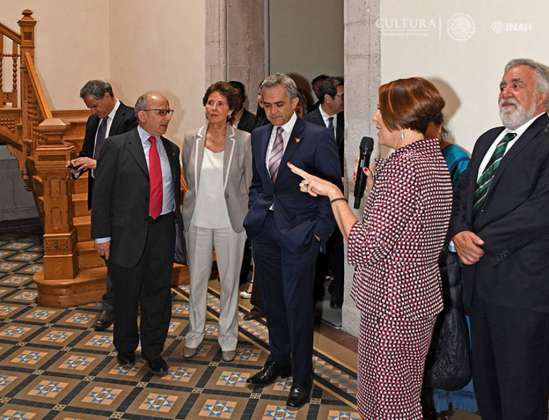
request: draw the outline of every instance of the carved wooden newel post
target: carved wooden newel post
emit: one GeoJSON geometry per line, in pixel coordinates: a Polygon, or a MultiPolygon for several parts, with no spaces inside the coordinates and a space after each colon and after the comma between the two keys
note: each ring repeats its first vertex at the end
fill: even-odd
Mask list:
{"type": "Polygon", "coordinates": [[[59,288],[62,279],[66,279],[68,284],[78,273],[78,257],[76,245],[76,232],[72,220],[72,201],[71,182],[69,178],[66,163],[71,157],[73,145],[63,142],[63,137],[68,125],[60,119],[50,118],[42,122],[37,128],[45,140],[38,143],[35,152],[35,165],[38,175],[42,178],[43,190],[44,241],[43,273],[37,273],[37,283],[39,290],[39,304],[49,306],[62,306],[66,303],[59,301],[60,296],[59,291],[53,293],[52,286],[48,287],[48,280],[55,280],[55,288],[59,288]]]}

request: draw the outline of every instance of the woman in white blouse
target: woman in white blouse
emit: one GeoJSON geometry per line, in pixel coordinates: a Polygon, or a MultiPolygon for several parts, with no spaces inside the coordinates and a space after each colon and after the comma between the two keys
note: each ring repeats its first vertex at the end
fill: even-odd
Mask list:
{"type": "Polygon", "coordinates": [[[229,121],[237,100],[235,89],[226,82],[216,82],[207,89],[203,99],[207,122],[204,126],[185,135],[182,156],[184,171],[189,190],[185,194],[182,212],[186,231],[187,250],[189,254],[190,290],[189,330],[185,338],[184,358],[194,357],[204,337],[208,284],[215,250],[221,286],[219,328],[218,339],[224,362],[234,360],[238,337],[238,299],[239,277],[246,235],[242,224],[248,208],[248,192],[252,175],[252,164],[250,134],[234,128],[229,121]]]}

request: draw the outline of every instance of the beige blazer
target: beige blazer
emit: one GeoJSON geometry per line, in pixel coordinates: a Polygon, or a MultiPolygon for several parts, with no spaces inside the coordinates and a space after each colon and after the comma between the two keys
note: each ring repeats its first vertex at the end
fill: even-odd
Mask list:
{"type": "MultiPolygon", "coordinates": [[[[223,174],[225,199],[232,228],[236,232],[243,232],[243,220],[248,210],[248,194],[252,176],[252,158],[250,137],[249,133],[236,129],[227,123],[227,128],[224,155],[223,174]]],[[[207,125],[185,134],[182,155],[182,159],[185,177],[189,189],[185,194],[182,210],[185,230],[188,230],[193,214],[197,197],[204,151],[207,125]]]]}

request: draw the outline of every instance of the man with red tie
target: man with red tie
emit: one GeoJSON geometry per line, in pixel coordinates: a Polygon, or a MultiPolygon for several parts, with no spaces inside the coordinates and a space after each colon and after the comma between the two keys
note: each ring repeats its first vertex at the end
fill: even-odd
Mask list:
{"type": "Polygon", "coordinates": [[[175,220],[179,220],[180,168],[178,147],[162,136],[166,133],[172,114],[167,98],[157,92],[149,92],[141,96],[134,107],[139,127],[126,133],[108,138],[97,164],[92,212],[92,233],[99,254],[107,259],[115,293],[114,344],[118,352],[117,359],[121,366],[128,367],[134,364],[136,349],[141,339],[142,354],[152,374],[165,375],[169,368],[161,355],[168,330],[171,313],[170,287],[175,241],[175,220]],[[138,305],[140,309],[140,322],[139,331],[137,325],[138,305]]]}

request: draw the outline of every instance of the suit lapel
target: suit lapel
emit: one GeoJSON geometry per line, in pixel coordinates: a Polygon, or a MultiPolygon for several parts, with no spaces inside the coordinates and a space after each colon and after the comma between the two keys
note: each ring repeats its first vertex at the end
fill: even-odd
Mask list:
{"type": "Polygon", "coordinates": [[[130,152],[134,157],[139,167],[141,168],[148,178],[149,174],[144,152],[143,146],[140,139],[137,129],[134,129],[131,137],[129,141],[129,148],[130,152]]]}
{"type": "Polygon", "coordinates": [[[179,161],[179,157],[176,148],[172,147],[172,145],[170,141],[163,137],[161,137],[162,142],[167,155],[170,166],[172,177],[172,182],[174,193],[174,201],[177,208],[179,201],[180,186],[179,183],[180,178],[179,161]]]}
{"type": "Polygon", "coordinates": [[[267,168],[266,163],[267,154],[269,142],[274,126],[271,124],[269,124],[271,130],[266,130],[263,138],[257,139],[261,142],[259,145],[259,155],[257,161],[259,162],[258,167],[258,171],[260,167],[263,168],[267,178],[272,183],[271,177],[267,168]]]}
{"type": "Polygon", "coordinates": [[[224,153],[223,176],[224,185],[223,183],[224,190],[226,188],[228,176],[234,153],[235,143],[235,131],[233,127],[229,124],[227,124],[226,139],[225,138],[224,153]]]}
{"type": "Polygon", "coordinates": [[[489,200],[491,193],[496,186],[505,170],[510,164],[510,162],[518,156],[531,141],[542,129],[546,127],[549,122],[549,118],[545,112],[533,122],[512,147],[504,156],[491,184],[486,200],[489,200]]]}
{"type": "Polygon", "coordinates": [[[206,127],[205,125],[198,130],[195,141],[194,160],[194,165],[193,172],[194,170],[195,187],[195,191],[198,192],[198,187],[200,184],[200,176],[203,159],[205,143],[206,127]]]}
{"type": "Polygon", "coordinates": [[[118,133],[120,133],[120,125],[123,118],[122,118],[125,112],[125,108],[121,101],[120,105],[115,114],[109,131],[109,137],[118,133]]]}

